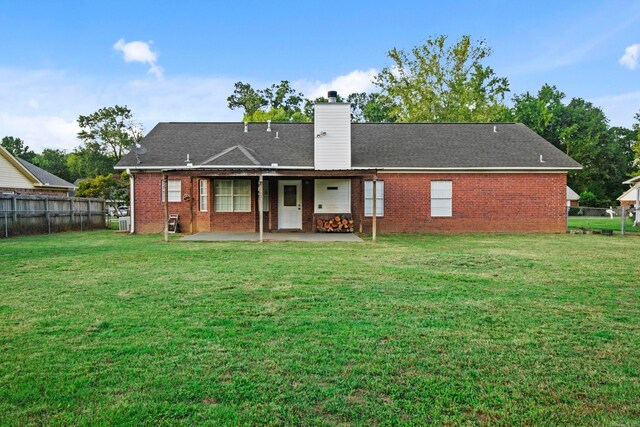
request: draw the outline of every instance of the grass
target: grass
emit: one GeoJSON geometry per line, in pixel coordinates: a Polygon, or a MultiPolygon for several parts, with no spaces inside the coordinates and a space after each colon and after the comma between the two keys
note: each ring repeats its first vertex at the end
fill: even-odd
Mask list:
{"type": "MultiPolygon", "coordinates": [[[[569,228],[582,228],[592,230],[606,230],[621,231],[622,223],[620,216],[612,218],[599,216],[595,217],[584,217],[570,216],[568,221],[569,223],[569,228]]],[[[640,226],[633,227],[633,218],[625,217],[625,232],[640,232],[640,226]]]]}
{"type": "Polygon", "coordinates": [[[97,231],[0,240],[0,425],[393,425],[456,424],[527,425],[637,425],[640,415],[640,295],[638,251],[640,241],[636,236],[546,235],[382,236],[377,244],[314,243],[178,242],[162,243],[159,236],[133,236],[97,231]]]}

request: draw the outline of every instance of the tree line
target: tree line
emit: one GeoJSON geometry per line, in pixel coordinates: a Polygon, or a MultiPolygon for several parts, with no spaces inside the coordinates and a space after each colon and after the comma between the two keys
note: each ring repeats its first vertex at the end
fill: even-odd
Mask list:
{"type": "MultiPolygon", "coordinates": [[[[610,126],[609,120],[600,108],[581,98],[568,98],[557,86],[545,84],[536,92],[517,93],[509,99],[510,88],[508,78],[497,75],[493,68],[486,64],[492,52],[485,40],[473,40],[468,34],[453,42],[442,35],[432,37],[408,51],[394,48],[386,53],[391,62],[372,79],[377,91],[370,93],[352,93],[337,100],[351,102],[353,122],[521,122],[582,164],[583,170],[569,173],[568,184],[580,194],[584,204],[602,206],[612,204],[625,188],[623,181],[640,173],[640,112],[635,115],[635,123],[629,128],[610,126]]],[[[78,118],[80,146],[69,153],[49,147],[36,155],[20,138],[9,136],[2,139],[2,145],[15,155],[71,182],[81,179],[109,176],[125,191],[126,181],[119,175],[115,175],[114,166],[133,144],[142,138],[143,127],[134,120],[130,108],[115,105],[78,118]]],[[[227,99],[229,108],[243,110],[243,121],[312,122],[314,103],[329,101],[323,97],[308,99],[285,79],[264,89],[257,89],[244,82],[235,83],[233,92],[227,99]]],[[[115,184],[109,180],[82,184],[79,193],[98,197],[99,188],[106,188],[103,193],[114,194],[109,188],[115,184]]]]}
{"type": "Polygon", "coordinates": [[[88,115],[80,115],[78,121],[80,132],[76,135],[82,143],[69,153],[59,149],[46,148],[39,153],[35,153],[22,139],[11,136],[5,136],[0,143],[12,154],[72,183],[80,179],[76,196],[81,197],[97,197],[113,200],[126,200],[128,196],[128,181],[125,173],[116,173],[114,166],[130,148],[132,144],[140,141],[143,135],[143,126],[134,120],[131,110],[126,106],[116,105],[112,107],[106,107],[88,115]]]}
{"type": "MultiPolygon", "coordinates": [[[[584,203],[601,206],[615,204],[615,200],[626,188],[621,182],[639,173],[640,153],[640,113],[636,114],[634,125],[630,128],[609,126],[609,120],[600,108],[581,98],[567,99],[565,94],[555,86],[545,83],[537,92],[516,94],[507,102],[510,91],[508,78],[497,75],[486,63],[491,54],[491,49],[484,40],[474,40],[467,35],[451,44],[445,35],[428,38],[425,43],[407,51],[394,48],[386,53],[392,64],[384,67],[373,81],[378,91],[371,93],[353,93],[337,100],[352,103],[352,122],[521,122],[582,164],[585,169],[569,173],[568,184],[581,195],[584,203]]],[[[311,122],[313,118],[313,105],[318,102],[327,102],[326,98],[307,99],[303,94],[295,90],[287,79],[264,89],[255,89],[248,83],[236,82],[233,93],[227,99],[229,108],[244,110],[244,121],[258,121],[311,122]]]]}

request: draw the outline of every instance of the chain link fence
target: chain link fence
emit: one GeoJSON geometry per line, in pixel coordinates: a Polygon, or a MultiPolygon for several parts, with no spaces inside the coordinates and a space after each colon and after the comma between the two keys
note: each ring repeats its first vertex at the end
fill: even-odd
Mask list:
{"type": "Polygon", "coordinates": [[[75,230],[81,231],[95,229],[102,229],[107,227],[107,206],[105,201],[101,199],[22,195],[0,195],[0,238],[5,238],[22,235],[41,234],[75,230]]]}
{"type": "Polygon", "coordinates": [[[568,208],[568,214],[567,223],[569,231],[578,232],[598,232],[604,234],[621,233],[619,234],[632,233],[640,233],[640,218],[637,217],[636,208],[632,206],[622,206],[602,208],[596,207],[591,207],[577,206],[568,208]]]}

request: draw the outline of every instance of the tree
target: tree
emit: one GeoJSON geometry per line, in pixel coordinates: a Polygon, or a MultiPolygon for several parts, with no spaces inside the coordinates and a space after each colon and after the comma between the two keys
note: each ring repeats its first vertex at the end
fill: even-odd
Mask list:
{"type": "Polygon", "coordinates": [[[113,173],[114,167],[117,162],[115,158],[103,153],[98,143],[94,142],[87,142],[84,146],[78,147],[71,153],[67,155],[67,165],[70,174],[74,180],[80,178],[91,178],[100,175],[107,175],[113,173]]]}
{"type": "Polygon", "coordinates": [[[283,80],[278,84],[274,84],[260,92],[266,102],[269,109],[282,109],[292,114],[296,112],[301,112],[301,105],[304,99],[304,95],[291,87],[289,81],[283,80]]]}
{"type": "Polygon", "coordinates": [[[492,53],[484,40],[473,42],[468,34],[452,45],[447,45],[447,36],[443,35],[427,39],[424,45],[414,47],[410,53],[394,48],[387,53],[394,65],[383,68],[373,82],[381,89],[381,94],[389,99],[392,106],[392,112],[400,122],[484,122],[496,120],[504,111],[503,103],[505,94],[509,91],[509,83],[506,78],[497,76],[491,67],[483,65],[484,60],[492,53]]]}
{"type": "Polygon", "coordinates": [[[631,145],[634,160],[633,161],[633,165],[635,169],[632,173],[633,177],[640,173],[640,111],[634,115],[635,121],[632,127],[632,130],[635,134],[633,140],[632,147],[631,145]]]}
{"type": "Polygon", "coordinates": [[[563,101],[566,95],[554,86],[544,84],[537,94],[537,96],[533,96],[528,92],[513,97],[512,120],[522,123],[559,148],[563,149],[563,144],[560,136],[562,115],[565,108],[563,101]]]}
{"type": "Polygon", "coordinates": [[[112,157],[117,161],[119,161],[132,144],[139,141],[142,137],[143,129],[141,125],[133,120],[133,116],[130,109],[126,106],[116,106],[102,108],[95,112],[87,116],[79,116],[78,121],[81,130],[78,134],[78,138],[85,143],[97,143],[102,153],[112,157]]]}
{"type": "Polygon", "coordinates": [[[33,159],[33,164],[59,177],[68,181],[73,182],[75,178],[72,175],[67,167],[66,154],[63,150],[55,149],[44,149],[41,153],[36,155],[33,159]]]}
{"type": "Polygon", "coordinates": [[[11,136],[6,136],[2,138],[0,143],[3,147],[13,155],[29,162],[33,162],[32,161],[35,156],[35,153],[27,147],[22,139],[11,136]]]}
{"type": "Polygon", "coordinates": [[[124,172],[121,174],[100,175],[93,178],[88,178],[80,182],[76,191],[75,197],[84,197],[101,198],[107,200],[117,200],[119,201],[128,200],[129,196],[129,187],[128,176],[124,172]]]}
{"type": "Polygon", "coordinates": [[[260,92],[255,90],[250,84],[241,82],[239,81],[234,84],[234,92],[227,98],[229,109],[244,108],[244,116],[252,116],[253,114],[264,106],[268,104],[268,102],[260,92]]]}
{"type": "Polygon", "coordinates": [[[292,111],[281,108],[272,108],[268,111],[258,110],[251,115],[245,115],[243,120],[249,122],[265,122],[268,120],[275,122],[310,122],[311,118],[308,117],[303,113],[299,111],[292,111]]]}
{"type": "Polygon", "coordinates": [[[347,102],[351,102],[352,116],[352,122],[395,122],[396,118],[393,112],[393,106],[389,99],[378,93],[370,93],[363,92],[359,93],[352,93],[347,98],[347,102]]]}

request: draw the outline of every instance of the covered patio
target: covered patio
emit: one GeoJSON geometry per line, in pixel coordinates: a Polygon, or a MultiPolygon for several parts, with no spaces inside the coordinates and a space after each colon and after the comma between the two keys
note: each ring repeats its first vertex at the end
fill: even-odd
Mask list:
{"type": "MultiPolygon", "coordinates": [[[[275,233],[263,233],[263,241],[288,241],[311,242],[364,242],[361,238],[355,234],[351,233],[317,233],[295,232],[277,232],[275,233]]],[[[201,232],[182,237],[178,240],[185,241],[261,241],[261,237],[259,232],[201,232]]]]}

